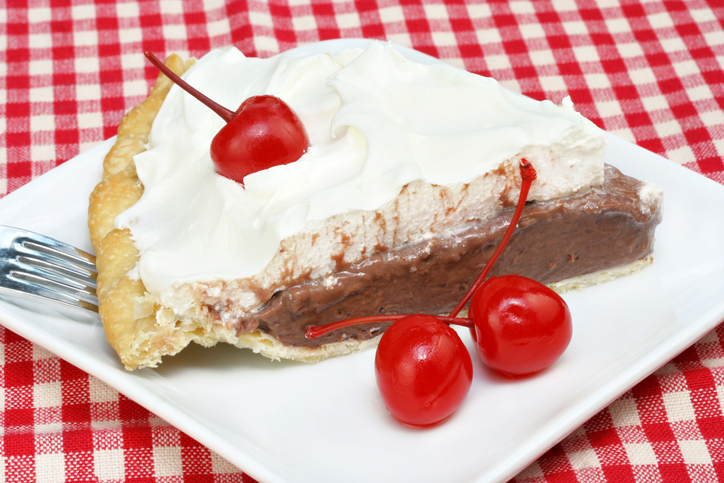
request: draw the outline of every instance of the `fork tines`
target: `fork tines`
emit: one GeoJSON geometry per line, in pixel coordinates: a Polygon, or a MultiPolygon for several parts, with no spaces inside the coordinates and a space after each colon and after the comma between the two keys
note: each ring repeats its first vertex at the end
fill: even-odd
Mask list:
{"type": "Polygon", "coordinates": [[[67,307],[81,308],[97,312],[96,282],[97,274],[94,256],[72,246],[42,235],[15,228],[0,226],[0,295],[6,294],[28,298],[38,301],[39,297],[67,307]]]}

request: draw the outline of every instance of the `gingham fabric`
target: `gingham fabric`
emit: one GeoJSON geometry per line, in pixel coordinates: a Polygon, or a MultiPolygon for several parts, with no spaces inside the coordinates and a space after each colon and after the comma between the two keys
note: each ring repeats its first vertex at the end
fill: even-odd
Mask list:
{"type": "MultiPolygon", "coordinates": [[[[157,72],[143,59],[142,50],[199,57],[212,48],[236,44],[246,55],[266,57],[296,46],[325,39],[360,37],[385,39],[425,52],[474,72],[495,77],[506,86],[538,99],[558,101],[569,94],[578,110],[604,129],[724,184],[724,4],[721,0],[597,0],[447,2],[334,0],[196,2],[28,1],[0,1],[0,197],[114,134],[123,113],[144,98],[157,72]]],[[[251,478],[187,436],[87,374],[7,330],[0,328],[0,482],[251,482],[251,478]]],[[[517,476],[515,482],[724,482],[724,330],[721,326],[610,405],[517,476]]]]}

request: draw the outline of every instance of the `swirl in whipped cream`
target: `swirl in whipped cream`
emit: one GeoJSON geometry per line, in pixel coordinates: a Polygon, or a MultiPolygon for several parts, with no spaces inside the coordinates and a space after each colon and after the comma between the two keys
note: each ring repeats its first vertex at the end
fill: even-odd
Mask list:
{"type": "MultiPolygon", "coordinates": [[[[141,256],[137,271],[150,293],[159,293],[180,282],[250,277],[264,269],[277,251],[280,241],[303,230],[308,223],[355,210],[374,210],[396,197],[404,185],[420,178],[432,184],[449,185],[464,183],[493,170],[530,146],[551,146],[573,128],[591,131],[597,129],[569,106],[561,107],[547,101],[539,102],[503,89],[497,82],[444,64],[424,65],[408,60],[387,43],[373,42],[365,51],[343,52],[335,57],[325,54],[302,56],[287,54],[268,59],[247,58],[236,49],[211,51],[184,75],[186,81],[224,106],[234,110],[249,96],[267,94],[278,96],[292,107],[308,130],[311,147],[297,162],[248,175],[243,186],[216,173],[208,150],[212,139],[225,121],[176,86],[172,88],[154,122],[147,151],[135,157],[138,175],[144,186],[143,198],[116,219],[116,227],[129,228],[141,256]]],[[[562,178],[540,184],[530,195],[544,200],[571,193],[601,181],[600,157],[593,164],[581,159],[567,164],[562,178]]]]}

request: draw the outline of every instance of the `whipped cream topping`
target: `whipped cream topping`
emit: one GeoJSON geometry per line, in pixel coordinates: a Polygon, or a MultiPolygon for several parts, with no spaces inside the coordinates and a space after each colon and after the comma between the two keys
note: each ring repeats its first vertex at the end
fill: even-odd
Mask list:
{"type": "MultiPolygon", "coordinates": [[[[186,81],[214,100],[234,111],[250,95],[272,94],[285,100],[300,117],[309,135],[310,149],[299,161],[248,175],[242,185],[215,173],[209,150],[210,142],[225,123],[216,114],[176,86],[172,88],[154,122],[147,151],[135,157],[138,175],[144,186],[143,198],[116,219],[116,227],[129,229],[141,255],[137,271],[150,293],[162,293],[181,283],[239,279],[253,276],[264,269],[279,249],[281,241],[303,230],[307,225],[340,214],[376,209],[395,198],[404,186],[418,179],[434,185],[459,185],[496,170],[506,160],[536,152],[546,152],[563,143],[580,153],[601,152],[606,148],[600,131],[567,103],[560,107],[548,101],[539,102],[504,89],[493,79],[478,76],[444,64],[425,65],[409,61],[388,44],[373,41],[366,50],[346,51],[334,57],[324,54],[302,56],[287,54],[268,59],[247,58],[234,48],[212,51],[197,62],[184,76],[186,81]]],[[[568,195],[602,181],[602,157],[566,156],[564,162],[535,164],[540,176],[530,195],[534,199],[548,199],[568,195]]]]}

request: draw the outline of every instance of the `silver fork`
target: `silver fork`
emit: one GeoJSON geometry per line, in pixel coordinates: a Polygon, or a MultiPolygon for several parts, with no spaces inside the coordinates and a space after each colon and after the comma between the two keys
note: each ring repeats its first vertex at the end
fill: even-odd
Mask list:
{"type": "Polygon", "coordinates": [[[18,297],[50,305],[56,308],[65,308],[80,309],[98,313],[98,301],[96,296],[97,274],[94,256],[72,246],[49,237],[21,229],[0,225],[0,298],[18,297]]]}

